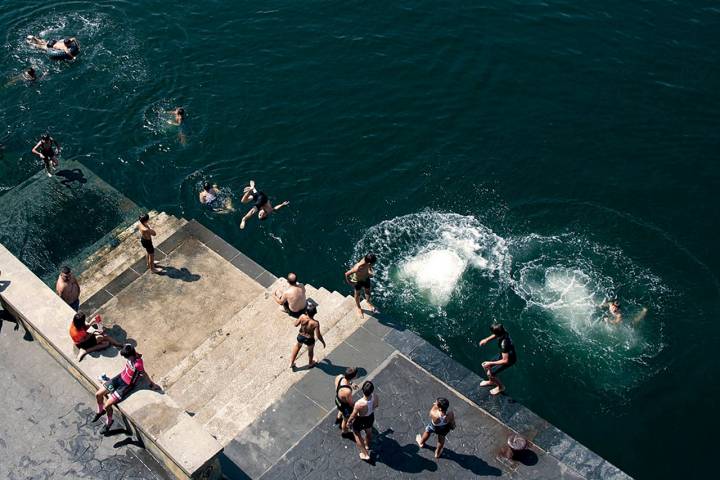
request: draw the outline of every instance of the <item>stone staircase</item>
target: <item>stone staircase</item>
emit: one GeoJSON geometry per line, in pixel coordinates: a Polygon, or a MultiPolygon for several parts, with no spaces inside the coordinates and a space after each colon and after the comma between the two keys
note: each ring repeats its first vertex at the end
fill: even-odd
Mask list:
{"type": "MultiPolygon", "coordinates": [[[[272,298],[274,290],[286,287],[285,279],[279,279],[236,314],[191,354],[160,380],[168,393],[209,432],[225,445],[310,371],[302,368],[307,364],[306,347],[302,348],[296,363],[300,370],[293,372],[289,367],[289,358],[297,331],[293,318],[284,313],[272,298]]],[[[362,324],[363,320],[355,313],[353,297],[306,285],[307,298],[318,305],[317,319],[327,344],[325,349],[319,341],[315,347],[315,360],[320,361],[330,353],[362,324]]]]}
{"type": "MultiPolygon", "coordinates": [[[[139,241],[139,235],[137,231],[137,221],[129,226],[120,228],[112,235],[113,241],[102,247],[84,261],[82,272],[78,279],[81,286],[81,303],[89,298],[146,254],[139,241]]],[[[157,234],[152,242],[157,246],[187,223],[186,219],[174,217],[163,212],[150,211],[150,224],[157,234]]]]}

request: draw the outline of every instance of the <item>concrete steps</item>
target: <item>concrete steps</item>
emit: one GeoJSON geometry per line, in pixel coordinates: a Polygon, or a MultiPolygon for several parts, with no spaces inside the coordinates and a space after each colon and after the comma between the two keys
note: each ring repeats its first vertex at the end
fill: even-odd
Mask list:
{"type": "MultiPolygon", "coordinates": [[[[275,361],[272,366],[268,365],[269,359],[264,358],[255,366],[250,367],[247,371],[254,372],[262,370],[261,374],[249,381],[234,385],[213,400],[214,403],[224,403],[220,408],[216,408],[213,416],[208,418],[211,409],[206,409],[197,418],[213,436],[217,438],[222,444],[226,444],[270,406],[276,400],[280,398],[297,382],[307,374],[310,370],[299,370],[293,373],[288,367],[288,357],[293,344],[292,336],[295,332],[294,328],[288,334],[287,340],[282,340],[270,348],[286,349],[287,353],[279,364],[275,361]],[[242,398],[243,402],[237,402],[236,398],[242,398]]],[[[327,345],[323,350],[321,343],[316,343],[315,354],[317,362],[328,355],[362,323],[353,312],[354,302],[352,298],[329,294],[326,318],[321,318],[321,307],[318,315],[327,345]]],[[[296,363],[301,368],[308,362],[304,347],[296,363]]]]}
{"type": "MultiPolygon", "coordinates": [[[[84,262],[87,267],[81,274],[78,280],[81,286],[81,302],[89,298],[142,257],[145,253],[138,239],[137,228],[137,222],[117,232],[116,237],[117,244],[107,245],[93,254],[84,262]]],[[[150,212],[151,224],[157,233],[153,244],[158,245],[187,223],[185,219],[175,217],[162,212],[154,212],[150,212]]]]}

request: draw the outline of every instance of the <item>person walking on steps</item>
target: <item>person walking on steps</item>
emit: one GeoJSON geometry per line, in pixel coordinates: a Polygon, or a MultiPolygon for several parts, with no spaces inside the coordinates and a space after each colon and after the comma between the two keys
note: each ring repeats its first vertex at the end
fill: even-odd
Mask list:
{"type": "Polygon", "coordinates": [[[478,342],[481,347],[493,340],[497,339],[500,352],[499,356],[495,360],[482,362],[482,366],[487,376],[487,380],[481,381],[480,386],[496,386],[489,392],[493,395],[497,395],[501,393],[505,390],[505,386],[498,377],[499,373],[514,365],[517,360],[515,348],[510,336],[501,323],[493,323],[490,327],[491,335],[478,342]]]}
{"type": "Polygon", "coordinates": [[[362,384],[363,397],[358,400],[354,405],[353,410],[347,422],[348,427],[352,429],[356,444],[359,450],[359,455],[362,460],[369,461],[371,457],[370,455],[372,436],[372,430],[374,422],[374,412],[379,406],[379,401],[378,397],[374,392],[374,386],[372,382],[367,381],[362,384]],[[364,431],[365,434],[364,439],[362,434],[364,431]]]}
{"type": "Polygon", "coordinates": [[[416,435],[416,441],[419,447],[424,448],[425,444],[433,433],[437,435],[438,441],[435,451],[435,459],[440,458],[445,442],[446,437],[449,432],[455,428],[455,417],[453,412],[449,411],[449,402],[446,398],[440,397],[433,403],[429,413],[430,421],[425,428],[424,433],[416,435]]]}
{"type": "Polygon", "coordinates": [[[306,308],[305,312],[297,319],[294,325],[300,327],[299,332],[296,338],[297,341],[292,350],[290,362],[290,368],[294,370],[296,368],[295,361],[302,345],[306,345],[308,352],[308,367],[313,368],[316,364],[313,356],[314,352],[315,336],[322,343],[324,348],[327,346],[321,332],[319,322],[314,319],[318,309],[313,305],[311,305],[306,308]]]}

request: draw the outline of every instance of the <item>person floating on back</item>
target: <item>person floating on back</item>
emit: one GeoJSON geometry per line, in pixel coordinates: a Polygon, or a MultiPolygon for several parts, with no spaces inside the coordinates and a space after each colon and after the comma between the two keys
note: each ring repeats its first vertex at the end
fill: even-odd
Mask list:
{"type": "Polygon", "coordinates": [[[338,411],[335,422],[340,424],[341,432],[341,436],[350,433],[347,422],[354,408],[353,389],[357,387],[351,382],[357,375],[357,368],[353,367],[348,367],[344,373],[337,376],[334,381],[335,387],[335,403],[338,411]]]}
{"type": "Polygon", "coordinates": [[[211,184],[207,182],[203,184],[203,188],[199,193],[199,200],[201,204],[208,206],[216,212],[230,212],[234,211],[231,197],[228,195],[223,195],[217,184],[211,184]]]}
{"type": "Polygon", "coordinates": [[[314,355],[315,335],[322,344],[325,349],[326,344],[321,332],[319,322],[314,318],[317,312],[315,305],[310,305],[306,310],[296,321],[294,325],[300,327],[299,332],[296,338],[297,342],[293,347],[290,360],[290,368],[294,370],[296,368],[295,363],[297,356],[302,345],[306,345],[308,352],[308,367],[313,368],[317,363],[314,359],[314,355]]]}
{"type": "Polygon", "coordinates": [[[139,217],[139,230],[141,238],[141,244],[146,251],[146,264],[148,269],[153,273],[159,273],[162,271],[157,268],[157,265],[154,259],[154,255],[155,249],[152,240],[152,236],[156,236],[156,232],[149,226],[149,214],[145,213],[139,217]]]}
{"type": "Polygon", "coordinates": [[[79,362],[89,353],[105,349],[111,345],[119,348],[123,345],[111,337],[102,333],[97,327],[96,323],[88,325],[86,321],[86,315],[82,312],[76,313],[70,326],[69,333],[72,340],[75,345],[80,351],[76,360],[79,362]],[[94,332],[89,330],[94,327],[94,332]]]}
{"type": "MultiPolygon", "coordinates": [[[[599,307],[603,308],[607,307],[610,315],[608,317],[604,317],[605,322],[613,325],[617,325],[623,323],[623,314],[620,303],[618,299],[605,300],[599,307]]],[[[646,315],[649,310],[644,306],[632,320],[632,324],[636,324],[642,320],[646,315]]]]}
{"type": "Polygon", "coordinates": [[[248,212],[242,219],[240,223],[240,229],[244,229],[247,221],[254,215],[257,213],[259,221],[266,220],[268,216],[286,206],[291,202],[285,201],[274,207],[269,200],[268,196],[263,191],[258,191],[255,187],[255,183],[252,179],[248,186],[244,188],[244,193],[241,202],[245,204],[248,203],[253,203],[253,207],[248,212]]]}
{"type": "Polygon", "coordinates": [[[347,422],[348,427],[352,428],[356,444],[359,450],[359,455],[361,459],[366,461],[370,460],[370,454],[372,435],[372,429],[374,422],[374,412],[379,406],[379,401],[378,397],[374,392],[374,386],[372,382],[367,381],[362,384],[363,397],[358,400],[354,405],[353,410],[347,422]],[[365,432],[365,438],[361,435],[365,432]]]}
{"type": "Polygon", "coordinates": [[[493,395],[498,395],[504,391],[505,387],[498,377],[499,373],[515,364],[517,360],[515,348],[510,336],[504,328],[502,324],[495,323],[490,326],[491,335],[480,341],[478,345],[483,346],[494,339],[498,339],[498,345],[500,350],[500,354],[495,360],[482,362],[482,366],[488,378],[480,383],[482,387],[496,385],[490,392],[493,395]]]}
{"type": "Polygon", "coordinates": [[[104,435],[108,433],[113,423],[113,406],[126,398],[134,388],[139,380],[143,375],[147,378],[151,388],[157,391],[161,391],[161,387],[154,383],[150,377],[145,371],[142,355],[135,351],[134,347],[129,344],[125,344],[120,351],[120,355],[127,360],[121,373],[110,379],[107,379],[103,385],[95,394],[97,403],[98,411],[91,422],[95,422],[100,419],[103,415],[107,415],[106,422],[100,433],[104,435]]]}
{"type": "Polygon", "coordinates": [[[61,150],[60,146],[48,133],[41,135],[41,138],[33,148],[32,153],[38,156],[42,159],[48,177],[51,177],[54,170],[59,165],[58,157],[61,150]]]}
{"type": "Polygon", "coordinates": [[[80,291],[80,285],[68,266],[63,266],[56,283],[56,292],[73,310],[78,311],[80,303],[79,299],[80,291]]]}
{"type": "Polygon", "coordinates": [[[280,294],[279,290],[276,290],[273,295],[273,299],[280,305],[287,314],[294,318],[298,318],[306,311],[307,305],[307,301],[305,289],[305,285],[297,281],[297,277],[295,273],[289,273],[286,279],[289,285],[287,289],[284,292],[280,294]]]}
{"type": "Polygon", "coordinates": [[[345,274],[345,279],[347,283],[353,286],[357,312],[362,317],[364,317],[363,311],[360,305],[361,300],[360,295],[364,289],[365,299],[372,311],[377,311],[371,300],[371,279],[373,275],[373,267],[377,260],[376,256],[372,253],[367,253],[364,258],[357,263],[349,270],[345,274]]]}
{"type": "Polygon", "coordinates": [[[72,37],[59,40],[47,40],[31,35],[27,35],[27,41],[30,45],[45,51],[47,52],[51,59],[62,60],[74,60],[79,53],[79,44],[76,38],[72,37]]]}
{"type": "Polygon", "coordinates": [[[426,442],[433,433],[438,436],[438,441],[435,452],[435,458],[440,458],[445,442],[446,437],[450,430],[455,429],[455,417],[453,412],[449,411],[449,402],[446,398],[440,397],[433,403],[429,413],[430,421],[425,428],[424,433],[416,435],[416,441],[420,448],[424,448],[426,442]]]}

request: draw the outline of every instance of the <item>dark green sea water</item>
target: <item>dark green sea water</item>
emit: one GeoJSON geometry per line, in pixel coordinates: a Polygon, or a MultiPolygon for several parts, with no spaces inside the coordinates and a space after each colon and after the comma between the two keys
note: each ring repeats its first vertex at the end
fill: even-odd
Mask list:
{"type": "MultiPolygon", "coordinates": [[[[493,318],[506,323],[519,349],[519,364],[504,375],[511,395],[636,478],[705,478],[717,474],[711,461],[717,423],[720,289],[717,277],[720,186],[720,6],[712,1],[498,1],[458,2],[200,1],[174,2],[151,0],[46,2],[3,0],[0,4],[0,73],[9,78],[31,63],[47,74],[33,85],[18,83],[0,88],[0,142],[0,198],[41,168],[29,150],[47,128],[64,147],[63,156],[81,161],[138,204],[188,218],[196,218],[276,274],[294,270],[307,282],[343,290],[342,273],[351,260],[371,248],[380,255],[377,284],[378,305],[473,370],[494,351],[476,348],[493,318]],[[291,199],[291,207],[269,221],[238,230],[239,214],[220,215],[201,209],[196,200],[200,183],[210,178],[236,197],[251,177],[276,200],[291,199]],[[73,64],[51,63],[23,43],[26,34],[77,35],[84,51],[73,64]],[[595,305],[613,294],[623,298],[628,318],[645,306],[649,314],[636,326],[607,327],[595,305]],[[181,104],[189,113],[184,144],[161,112],[181,104]]],[[[84,205],[74,214],[48,221],[62,227],[64,241],[81,245],[100,218],[97,203],[84,205]]],[[[29,227],[2,222],[3,239],[24,235],[29,227]]],[[[25,258],[42,255],[29,247],[16,253],[25,258]]]]}

